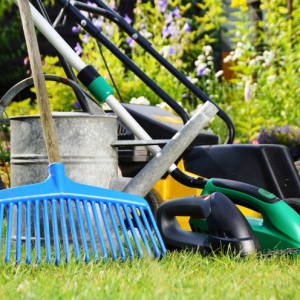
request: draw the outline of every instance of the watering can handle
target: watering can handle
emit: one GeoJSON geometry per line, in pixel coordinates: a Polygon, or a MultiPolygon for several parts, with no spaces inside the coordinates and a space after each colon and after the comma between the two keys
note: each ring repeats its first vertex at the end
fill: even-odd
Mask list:
{"type": "Polygon", "coordinates": [[[257,252],[260,248],[259,243],[246,219],[232,202],[229,198],[218,192],[203,196],[185,197],[164,202],[157,210],[157,220],[158,226],[165,244],[168,249],[178,249],[189,248],[197,250],[204,253],[219,249],[223,245],[230,243],[232,247],[239,251],[243,249],[244,253],[257,252]],[[208,226],[208,234],[203,233],[187,231],[181,228],[176,218],[178,216],[189,216],[195,218],[205,218],[208,226]]]}

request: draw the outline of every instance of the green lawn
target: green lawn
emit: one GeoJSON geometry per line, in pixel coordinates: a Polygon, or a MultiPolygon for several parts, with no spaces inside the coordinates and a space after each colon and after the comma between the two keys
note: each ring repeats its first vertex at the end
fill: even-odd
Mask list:
{"type": "Polygon", "coordinates": [[[242,259],[234,258],[227,256],[215,256],[203,257],[198,254],[187,252],[180,253],[168,253],[160,262],[149,258],[137,259],[125,262],[113,261],[83,264],[72,262],[68,264],[55,265],[43,263],[39,265],[32,264],[28,265],[22,263],[16,266],[14,264],[1,262],[0,293],[0,299],[269,299],[298,299],[300,291],[300,279],[299,275],[300,259],[281,256],[276,256],[269,258],[259,259],[255,257],[249,257],[242,259]]]}

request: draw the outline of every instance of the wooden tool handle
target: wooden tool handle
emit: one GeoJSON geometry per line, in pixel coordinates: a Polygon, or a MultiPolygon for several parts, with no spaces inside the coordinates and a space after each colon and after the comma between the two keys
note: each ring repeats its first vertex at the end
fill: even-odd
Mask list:
{"type": "Polygon", "coordinates": [[[60,156],[56,136],[55,129],[47,94],[45,81],[38,44],[31,12],[29,2],[28,0],[18,0],[18,4],[22,22],[31,68],[34,82],[39,109],[40,111],[41,121],[47,152],[49,163],[58,162],[60,161],[60,156]]]}

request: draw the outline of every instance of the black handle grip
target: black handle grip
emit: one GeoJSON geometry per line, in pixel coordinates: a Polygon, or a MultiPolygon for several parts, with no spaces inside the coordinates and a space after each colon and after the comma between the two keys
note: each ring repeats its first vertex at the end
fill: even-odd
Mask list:
{"type": "Polygon", "coordinates": [[[259,251],[260,249],[259,243],[252,230],[248,222],[235,205],[227,197],[218,192],[202,197],[187,197],[165,202],[157,209],[157,223],[163,239],[166,246],[169,250],[186,248],[195,249],[203,253],[222,250],[227,250],[230,246],[231,250],[240,252],[242,256],[259,251]],[[194,216],[192,217],[202,216],[206,219],[208,227],[208,233],[191,232],[182,229],[176,219],[177,216],[194,216]]]}
{"type": "Polygon", "coordinates": [[[175,249],[192,248],[196,248],[201,252],[205,252],[210,249],[208,242],[208,235],[191,232],[182,229],[177,221],[176,216],[202,216],[207,217],[210,213],[210,200],[211,196],[210,195],[203,198],[201,197],[187,197],[164,202],[158,207],[157,214],[157,220],[158,226],[167,249],[171,250],[175,249]]]}

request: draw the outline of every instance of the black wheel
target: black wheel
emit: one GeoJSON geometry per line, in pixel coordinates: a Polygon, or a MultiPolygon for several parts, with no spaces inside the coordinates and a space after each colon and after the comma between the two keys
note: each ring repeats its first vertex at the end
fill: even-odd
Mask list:
{"type": "Polygon", "coordinates": [[[145,198],[147,202],[148,202],[152,212],[156,220],[156,213],[159,206],[163,201],[161,197],[158,192],[154,189],[150,189],[152,190],[147,194],[145,198]]]}
{"type": "Polygon", "coordinates": [[[300,198],[286,198],[288,199],[284,199],[284,203],[285,202],[290,206],[299,214],[300,214],[300,198]]]}

